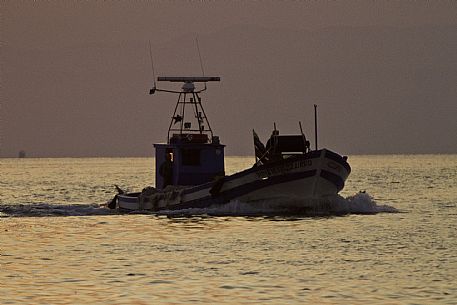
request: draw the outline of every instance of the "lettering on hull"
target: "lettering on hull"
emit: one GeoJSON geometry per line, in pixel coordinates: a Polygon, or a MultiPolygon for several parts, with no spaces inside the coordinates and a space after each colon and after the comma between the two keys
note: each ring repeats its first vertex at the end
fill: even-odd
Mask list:
{"type": "Polygon", "coordinates": [[[288,172],[295,169],[308,167],[312,166],[312,160],[308,159],[304,160],[302,160],[289,163],[261,170],[256,173],[258,177],[262,179],[265,178],[277,175],[280,175],[288,172]]]}

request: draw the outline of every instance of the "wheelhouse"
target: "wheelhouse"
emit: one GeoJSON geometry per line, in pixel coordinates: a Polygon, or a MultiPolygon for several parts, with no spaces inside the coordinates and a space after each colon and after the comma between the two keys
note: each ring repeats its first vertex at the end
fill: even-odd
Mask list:
{"type": "Polygon", "coordinates": [[[182,186],[197,185],[212,181],[225,174],[224,163],[224,145],[220,143],[219,137],[214,135],[201,102],[200,93],[206,90],[206,81],[220,81],[220,77],[158,77],[158,81],[179,82],[184,83],[180,91],[158,89],[154,87],[150,92],[152,94],[158,91],[178,94],[178,99],[168,128],[167,143],[154,144],[156,163],[156,188],[163,189],[169,184],[176,186],[182,186]],[[199,90],[195,88],[195,82],[204,83],[205,87],[199,90]],[[167,162],[169,162],[166,168],[171,172],[164,174],[162,169],[167,162]],[[166,177],[171,177],[168,182],[166,177]]]}

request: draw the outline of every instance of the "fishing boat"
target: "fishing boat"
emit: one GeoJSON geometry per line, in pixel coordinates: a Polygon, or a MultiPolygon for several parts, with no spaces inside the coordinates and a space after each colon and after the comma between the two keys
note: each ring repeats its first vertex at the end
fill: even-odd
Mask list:
{"type": "Polygon", "coordinates": [[[224,146],[213,132],[202,104],[202,92],[207,89],[207,82],[219,82],[221,77],[157,77],[158,82],[183,83],[179,90],[157,89],[155,84],[150,93],[162,92],[174,94],[178,96],[168,129],[167,142],[154,144],[155,150],[155,187],[146,187],[141,192],[127,193],[118,188],[119,192],[109,204],[109,208],[116,208],[122,211],[153,211],[204,208],[236,201],[256,207],[268,207],[278,211],[296,213],[305,213],[316,208],[324,199],[335,195],[342,189],[351,170],[346,158],[328,149],[317,149],[317,115],[315,104],[316,142],[315,149],[311,149],[310,145],[300,125],[300,134],[281,135],[275,127],[265,146],[253,129],[254,146],[256,158],[252,167],[231,175],[225,175],[224,158],[224,146]],[[204,87],[198,90],[196,85],[204,87]]]}

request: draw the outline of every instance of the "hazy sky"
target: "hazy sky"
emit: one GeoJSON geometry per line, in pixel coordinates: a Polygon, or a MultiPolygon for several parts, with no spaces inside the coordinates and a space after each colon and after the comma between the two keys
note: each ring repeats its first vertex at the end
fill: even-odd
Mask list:
{"type": "Polygon", "coordinates": [[[213,129],[227,147],[227,155],[247,155],[253,153],[252,128],[265,140],[271,131],[274,121],[282,133],[299,132],[298,121],[302,122],[310,138],[313,134],[313,104],[319,104],[320,144],[343,154],[408,153],[457,153],[457,1],[134,1],[1,1],[0,157],[15,157],[21,149],[32,157],[95,156],[153,156],[152,142],[164,142],[175,99],[165,94],[147,95],[152,82],[148,44],[151,39],[157,75],[200,75],[200,66],[194,40],[198,36],[206,74],[222,77],[222,83],[211,83],[203,101],[213,129]]]}

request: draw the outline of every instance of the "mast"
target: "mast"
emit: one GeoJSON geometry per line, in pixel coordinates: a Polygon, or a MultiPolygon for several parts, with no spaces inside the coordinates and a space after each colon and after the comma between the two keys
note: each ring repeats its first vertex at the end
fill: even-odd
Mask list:
{"type": "Polygon", "coordinates": [[[315,150],[318,150],[318,132],[317,127],[318,129],[317,116],[317,106],[318,105],[314,104],[314,115],[315,131],[315,150]]]}
{"type": "Polygon", "coordinates": [[[210,81],[220,81],[220,77],[209,77],[205,76],[197,77],[192,76],[182,77],[163,77],[159,76],[157,79],[158,82],[182,82],[183,84],[180,91],[174,90],[167,90],[154,88],[154,90],[151,90],[152,94],[156,91],[161,92],[165,92],[178,94],[177,102],[169,126],[167,138],[167,143],[170,143],[171,137],[178,135],[180,138],[187,137],[190,141],[194,135],[201,135],[200,139],[207,139],[212,142],[213,138],[213,132],[201,102],[200,93],[206,90],[206,83],[210,81]],[[204,89],[196,90],[195,83],[205,83],[204,89]],[[192,121],[196,123],[196,127],[192,127],[192,121]],[[193,111],[193,118],[188,112],[193,111]],[[170,134],[173,132],[177,132],[177,134],[170,134]],[[176,128],[175,124],[180,124],[176,128]]]}

